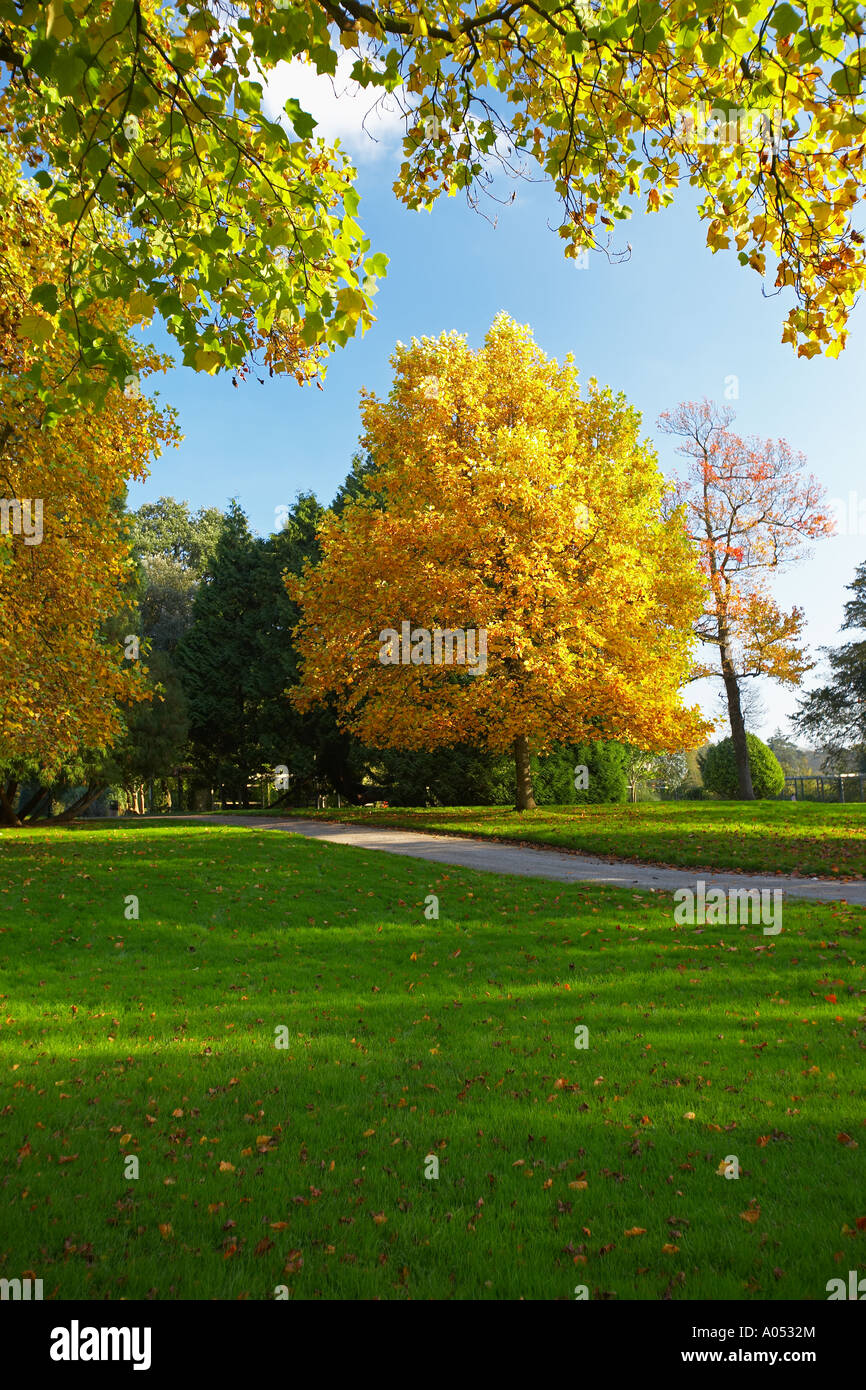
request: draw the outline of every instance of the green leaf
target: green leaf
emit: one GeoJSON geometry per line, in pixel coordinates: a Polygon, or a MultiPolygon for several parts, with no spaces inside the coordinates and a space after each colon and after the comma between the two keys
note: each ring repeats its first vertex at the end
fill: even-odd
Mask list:
{"type": "Polygon", "coordinates": [[[58,292],[55,284],[48,282],[44,282],[34,288],[30,296],[30,301],[45,309],[50,314],[56,314],[59,310],[58,292]]]}
{"type": "Polygon", "coordinates": [[[38,315],[22,315],[17,330],[19,338],[25,338],[41,346],[48,342],[53,335],[53,328],[50,322],[38,315]]]}
{"type": "Polygon", "coordinates": [[[787,3],[775,5],[770,20],[770,26],[782,37],[787,37],[799,30],[804,21],[802,16],[787,3]]]}
{"type": "Polygon", "coordinates": [[[284,103],[284,109],[289,116],[293,127],[298,136],[302,139],[311,137],[315,128],[318,123],[315,119],[302,109],[299,102],[296,98],[291,97],[284,103]]]}
{"type": "Polygon", "coordinates": [[[849,96],[856,95],[860,88],[862,78],[857,68],[843,67],[834,72],[829,83],[831,89],[841,96],[849,96]]]}

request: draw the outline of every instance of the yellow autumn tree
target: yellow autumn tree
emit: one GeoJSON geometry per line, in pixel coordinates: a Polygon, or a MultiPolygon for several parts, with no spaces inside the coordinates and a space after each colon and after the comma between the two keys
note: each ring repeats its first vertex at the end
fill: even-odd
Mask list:
{"type": "Polygon", "coordinates": [[[429,750],[464,742],[515,753],[518,810],[534,808],[529,759],[557,742],[610,736],[661,751],[697,745],[709,729],[697,709],[684,707],[680,691],[691,669],[692,627],[702,607],[703,585],[680,515],[662,516],[665,485],[651,448],[639,438],[640,416],[624,399],[592,381],[582,393],[572,357],[561,365],[536,346],[530,330],[499,314],[478,352],[456,333],[396,346],[392,391],[386,401],[362,392],[363,444],[375,461],[366,496],[325,517],[320,529],[321,562],[285,582],[303,610],[296,632],[303,677],[292,697],[301,708],[335,697],[345,726],[371,746],[429,750]]]}
{"type": "MultiPolygon", "coordinates": [[[[65,238],[33,182],[22,177],[8,153],[0,158],[0,818],[14,822],[15,769],[24,759],[51,770],[81,747],[104,748],[121,729],[118,705],[142,692],[141,664],[110,627],[134,576],[122,512],[127,480],[146,476],[148,461],[177,436],[173,411],[158,407],[143,394],[138,376],[132,377],[125,392],[113,387],[102,409],[72,411],[53,427],[45,425],[50,402],[41,399],[28,377],[37,353],[44,380],[63,381],[74,357],[67,343],[52,340],[50,317],[33,306],[33,288],[62,265],[65,238]]],[[[164,364],[152,350],[128,341],[129,355],[143,378],[164,364]]],[[[124,306],[115,303],[108,308],[115,330],[125,334],[124,306]]]]}

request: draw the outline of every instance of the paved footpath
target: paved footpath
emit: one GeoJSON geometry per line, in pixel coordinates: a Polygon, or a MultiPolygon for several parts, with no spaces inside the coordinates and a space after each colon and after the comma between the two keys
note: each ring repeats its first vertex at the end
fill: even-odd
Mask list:
{"type": "MultiPolygon", "coordinates": [[[[796,878],[788,876],[739,874],[733,872],[667,868],[624,861],[611,862],[595,856],[568,854],[551,849],[526,848],[485,839],[440,835],[381,827],[303,819],[194,814],[177,816],[178,820],[260,829],[273,829],[355,848],[387,852],[476,870],[570,882],[593,882],[623,888],[637,888],[671,892],[680,887],[693,887],[701,879],[708,887],[731,888],[783,889],[786,896],[832,901],[842,900],[866,907],[866,882],[858,880],[850,882],[813,878],[796,878]]],[[[175,818],[153,817],[162,821],[175,818]]]]}

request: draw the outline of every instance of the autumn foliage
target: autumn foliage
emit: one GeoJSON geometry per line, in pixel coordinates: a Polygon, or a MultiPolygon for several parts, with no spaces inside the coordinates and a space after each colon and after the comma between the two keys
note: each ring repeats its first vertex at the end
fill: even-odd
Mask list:
{"type": "Polygon", "coordinates": [[[581,392],[574,362],[548,359],[526,329],[500,314],[477,352],[455,333],[396,347],[393,387],[387,400],[363,393],[364,446],[377,462],[365,497],[321,523],[322,562],[287,584],[304,611],[296,634],[304,678],[294,697],[301,707],[336,696],[345,725],[374,747],[428,748],[471,742],[499,751],[514,746],[518,764],[557,741],[613,736],[658,750],[698,744],[708,728],[696,710],[683,708],[679,690],[691,667],[692,625],[702,607],[702,583],[678,514],[665,519],[661,512],[664,483],[651,450],[639,437],[639,414],[594,380],[581,392]],[[446,664],[381,664],[379,633],[406,621],[415,629],[486,630],[488,655],[485,674],[446,664]]]}
{"type": "MultiPolygon", "coordinates": [[[[118,701],[134,698],[140,684],[137,663],[125,659],[123,643],[107,633],[109,625],[122,608],[133,570],[121,514],[127,478],[144,478],[149,459],[177,436],[172,412],[113,388],[102,411],[81,410],[68,414],[54,429],[44,426],[45,407],[26,380],[34,351],[40,354],[45,375],[61,380],[70,363],[70,355],[47,341],[34,348],[31,290],[61,262],[65,241],[34,186],[19,179],[12,164],[0,160],[0,496],[8,503],[42,504],[41,536],[30,540],[14,528],[12,509],[0,540],[0,762],[26,755],[50,769],[81,747],[101,748],[119,731],[118,701]],[[30,330],[24,336],[21,322],[30,317],[30,330]]],[[[127,344],[143,375],[158,368],[162,361],[150,350],[127,344]]],[[[118,332],[124,333],[124,311],[115,303],[110,311],[118,332]]]]}
{"type": "Polygon", "coordinates": [[[333,76],[342,51],[361,90],[398,108],[404,120],[403,157],[393,191],[408,208],[428,207],[444,192],[479,202],[498,166],[509,180],[522,171],[547,178],[558,200],[558,233],[569,257],[592,247],[622,257],[629,251],[615,231],[634,210],[659,211],[691,187],[711,250],[728,250],[788,300],[783,336],[802,355],[837,355],[845,345],[849,313],[866,281],[866,256],[858,212],[864,185],[862,6],[817,0],[804,7],[754,0],[584,1],[578,4],[462,4],[457,0],[315,0],[206,5],[138,0],[55,0],[41,4],[0,0],[0,127],[20,140],[53,213],[70,234],[63,263],[37,290],[81,373],[72,369],[53,406],[67,410],[91,385],[86,370],[97,360],[117,384],[128,370],[128,356],[101,305],[124,299],[143,322],[156,312],[196,370],[245,372],[254,361],[303,381],[316,374],[326,353],[372,322],[374,292],[388,258],[367,254],[353,169],[340,148],[324,141],[295,95],[273,111],[267,81],[295,58],[333,76]],[[81,333],[84,302],[99,321],[99,333],[81,333]]]}
{"type": "Polygon", "coordinates": [[[804,612],[798,605],[783,613],[769,589],[772,575],[802,557],[810,540],[831,533],[835,525],[823,507],[824,489],[805,469],[805,459],[782,440],[743,439],[728,428],[734,416],[729,409],[720,410],[706,401],[685,403],[660,417],[661,429],[681,440],[678,450],[690,463],[668,502],[668,511],[682,506],[688,532],[695,545],[707,584],[707,603],[695,629],[701,642],[716,649],[719,659],[698,664],[694,676],[718,676],[724,681],[740,776],[741,796],[752,797],[740,695],[741,680],[764,675],[795,688],[812,665],[802,643],[804,612]]]}

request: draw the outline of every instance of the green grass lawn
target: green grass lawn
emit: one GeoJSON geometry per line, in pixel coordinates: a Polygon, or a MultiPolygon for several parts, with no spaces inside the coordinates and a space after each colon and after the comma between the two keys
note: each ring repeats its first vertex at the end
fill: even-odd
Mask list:
{"type": "Polygon", "coordinates": [[[573,1299],[576,1286],[617,1299],[826,1299],[826,1281],[866,1264],[866,1056],[864,911],[839,904],[785,903],[782,935],[764,936],[759,927],[674,927],[670,896],[482,874],[250,829],[172,823],[7,831],[0,835],[0,965],[2,969],[0,1276],[43,1278],[46,1298],[270,1299],[282,1284],[292,1297],[335,1299],[573,1299]],[[728,1181],[716,1171],[729,1154],[739,1157],[741,1178],[728,1181]],[[439,897],[439,920],[424,918],[426,895],[439,897]],[[574,1048],[575,1025],[589,1028],[589,1049],[574,1048]],[[440,1160],[439,1180],[423,1176],[429,1152],[440,1160]],[[124,903],[137,895],[140,919],[124,920],[124,903]],[[125,1156],[138,1158],[139,1178],[124,1178],[125,1156]],[[277,1028],[288,1029],[288,1049],[274,1046],[277,1028]]]}
{"type": "Polygon", "coordinates": [[[533,812],[518,813],[506,807],[365,810],[357,808],[321,812],[299,809],[291,814],[346,821],[355,821],[443,833],[490,837],[639,862],[712,870],[736,870],[840,878],[860,878],[866,875],[866,804],[764,802],[679,802],[541,807],[533,812]]]}

